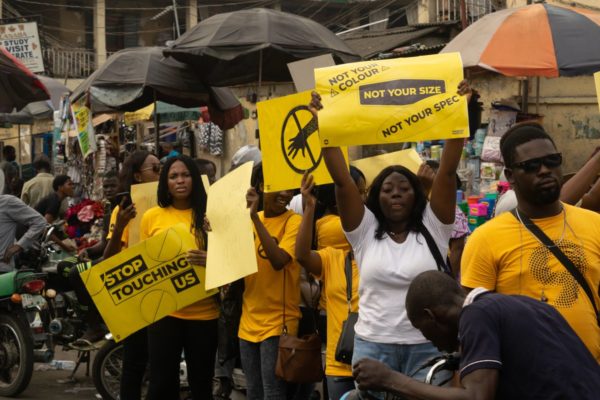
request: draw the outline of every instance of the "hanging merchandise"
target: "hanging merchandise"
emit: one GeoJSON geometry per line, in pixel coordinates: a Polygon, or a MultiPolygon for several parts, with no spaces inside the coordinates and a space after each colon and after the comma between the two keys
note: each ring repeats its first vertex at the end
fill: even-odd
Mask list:
{"type": "Polygon", "coordinates": [[[199,124],[199,131],[196,131],[197,138],[200,149],[206,151],[210,154],[216,156],[221,156],[224,151],[224,144],[223,131],[215,124],[211,122],[199,124]]]}
{"type": "Polygon", "coordinates": [[[92,116],[90,108],[86,104],[87,97],[86,95],[72,104],[73,119],[77,133],[78,140],[82,154],[84,158],[96,151],[96,144],[94,128],[92,122],[92,116]]]}

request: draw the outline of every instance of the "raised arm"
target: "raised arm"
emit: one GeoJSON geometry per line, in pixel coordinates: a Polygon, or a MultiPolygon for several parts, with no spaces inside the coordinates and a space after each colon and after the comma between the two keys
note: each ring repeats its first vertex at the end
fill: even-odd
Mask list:
{"type": "MultiPolygon", "coordinates": [[[[450,224],[454,222],[456,202],[456,173],[461,156],[464,143],[464,139],[450,139],[446,141],[440,162],[440,166],[433,182],[430,201],[431,209],[440,221],[445,224],[450,224]]],[[[458,94],[467,96],[468,101],[470,101],[472,92],[467,82],[463,79],[458,88],[458,94]]]]}
{"type": "Polygon", "coordinates": [[[560,200],[566,203],[573,205],[577,203],[588,191],[600,172],[600,148],[597,148],[593,154],[583,167],[570,179],[562,186],[560,197],[560,200]]]}
{"type": "Polygon", "coordinates": [[[314,180],[312,175],[305,173],[302,179],[301,191],[303,199],[305,205],[301,223],[299,229],[296,240],[295,251],[297,261],[311,274],[315,276],[321,276],[322,270],[322,265],[321,258],[317,252],[312,250],[311,245],[313,238],[313,223],[315,211],[316,199],[312,192],[314,186],[314,180]]]}
{"type": "Polygon", "coordinates": [[[120,252],[122,247],[123,242],[122,238],[124,230],[130,221],[135,218],[136,214],[135,204],[131,204],[127,207],[124,207],[126,199],[123,199],[117,212],[115,209],[116,217],[113,225],[111,220],[112,228],[111,226],[110,238],[104,250],[103,258],[107,259],[120,252]]]}
{"type": "Polygon", "coordinates": [[[600,211],[600,179],[598,179],[589,191],[584,195],[582,200],[581,207],[582,208],[598,212],[600,211]]]}
{"type": "Polygon", "coordinates": [[[282,249],[268,231],[260,219],[257,212],[259,199],[258,194],[254,188],[250,188],[247,193],[246,197],[251,216],[252,221],[254,225],[258,236],[267,257],[275,270],[281,270],[292,260],[291,256],[286,251],[282,249]]]}
{"type": "MultiPolygon", "coordinates": [[[[351,176],[342,152],[339,147],[327,147],[322,149],[324,161],[336,187],[336,200],[344,231],[352,231],[359,226],[364,214],[364,204],[359,191],[351,176]]],[[[313,91],[311,103],[309,107],[316,121],[318,121],[318,110],[323,108],[320,95],[313,91]]]]}

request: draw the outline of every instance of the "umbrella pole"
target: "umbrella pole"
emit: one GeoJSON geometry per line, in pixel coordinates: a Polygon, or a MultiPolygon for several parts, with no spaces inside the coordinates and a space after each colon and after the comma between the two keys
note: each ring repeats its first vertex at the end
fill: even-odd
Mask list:
{"type": "Polygon", "coordinates": [[[528,113],[528,107],[529,87],[529,82],[528,78],[525,78],[522,82],[522,90],[521,97],[522,95],[521,104],[521,111],[524,113],[528,113]]]}
{"type": "Polygon", "coordinates": [[[160,154],[160,131],[159,118],[157,110],[157,105],[156,90],[153,91],[154,111],[154,116],[153,121],[154,119],[155,133],[155,149],[157,158],[160,154]]]}
{"type": "Polygon", "coordinates": [[[263,57],[262,55],[263,51],[262,48],[259,52],[259,68],[258,83],[258,87],[257,100],[260,100],[260,94],[262,82],[262,77],[263,57]]]}
{"type": "Polygon", "coordinates": [[[540,77],[536,77],[536,114],[539,114],[539,107],[540,89],[540,77]]]}

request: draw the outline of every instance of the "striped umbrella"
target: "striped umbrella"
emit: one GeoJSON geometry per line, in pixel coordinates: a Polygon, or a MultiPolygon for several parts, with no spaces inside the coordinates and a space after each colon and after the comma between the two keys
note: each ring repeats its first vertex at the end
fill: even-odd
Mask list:
{"type": "Polygon", "coordinates": [[[550,77],[584,75],[600,70],[600,13],[580,8],[551,5],[542,3],[504,10],[489,14],[477,21],[462,32],[445,47],[441,52],[460,52],[465,67],[477,66],[509,76],[539,76],[550,77]]]}

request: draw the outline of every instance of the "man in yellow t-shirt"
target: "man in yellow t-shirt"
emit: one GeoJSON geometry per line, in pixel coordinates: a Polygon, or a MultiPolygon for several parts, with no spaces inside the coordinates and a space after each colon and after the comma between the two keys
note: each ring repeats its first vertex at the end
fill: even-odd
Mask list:
{"type": "Polygon", "coordinates": [[[596,306],[600,304],[598,289],[600,278],[600,215],[590,211],[574,207],[560,202],[562,156],[557,151],[553,141],[540,125],[528,123],[515,126],[504,135],[500,145],[506,167],[505,174],[517,196],[518,204],[515,214],[505,213],[493,219],[477,229],[468,240],[463,254],[461,284],[468,289],[482,287],[504,294],[520,294],[546,302],[556,308],[567,321],[596,359],[600,362],[600,327],[594,307],[584,290],[566,268],[536,236],[523,224],[523,217],[528,217],[543,231],[574,264],[584,277],[592,292],[596,306]]]}

